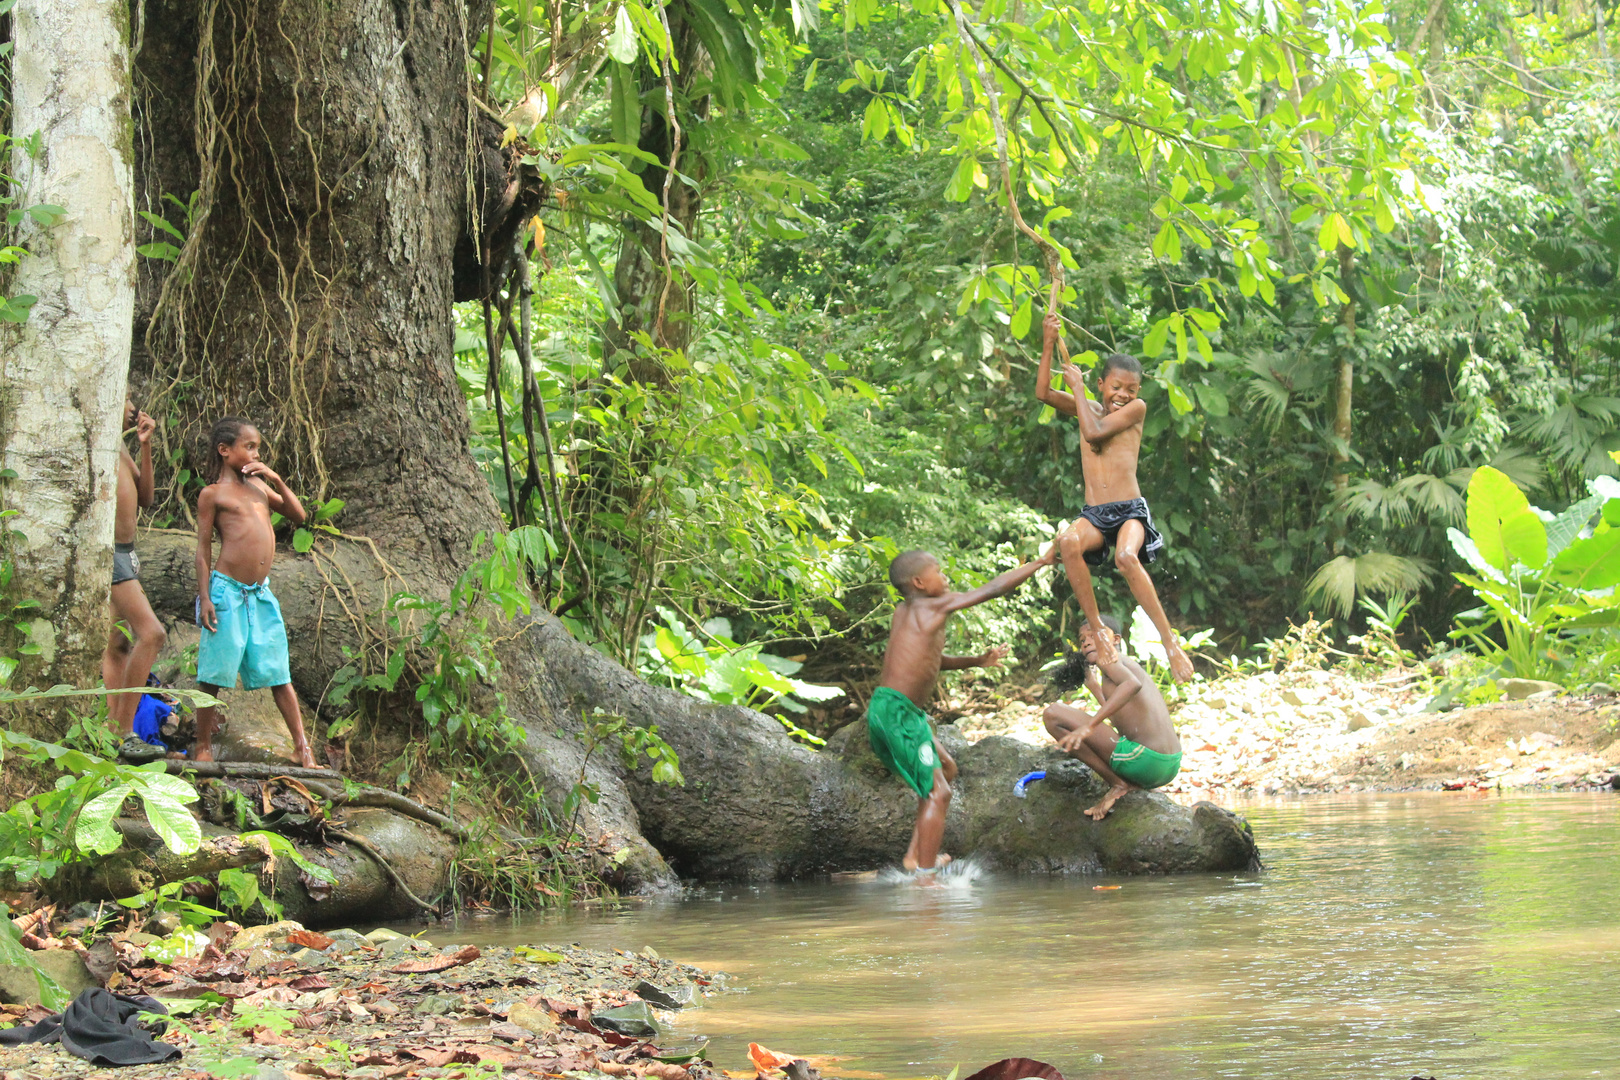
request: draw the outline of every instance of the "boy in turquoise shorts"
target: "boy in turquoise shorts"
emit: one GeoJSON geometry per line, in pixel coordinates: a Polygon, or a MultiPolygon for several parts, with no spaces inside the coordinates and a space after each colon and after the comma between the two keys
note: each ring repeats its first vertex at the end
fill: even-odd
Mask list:
{"type": "MultiPolygon", "coordinates": [[[[270,516],[274,510],[297,525],[305,520],[304,507],[282,478],[260,460],[261,435],[251,422],[228,416],[215,424],[210,434],[212,483],[199,496],[196,565],[198,588],[197,621],[201,630],[197,677],[200,688],[210,694],[235,686],[240,673],[244,690],[270,687],[291,736],[298,765],[316,766],[302,725],[300,704],[291,682],[286,631],[279,604],[270,588],[269,575],[275,554],[275,535],[270,516]],[[221,543],[217,562],[212,561],[215,531],[221,543]]],[[[213,761],[212,740],[217,724],[217,709],[210,707],[198,709],[194,761],[213,761]]]]}
{"type": "Polygon", "coordinates": [[[999,576],[969,592],[952,592],[937,559],[926,551],[905,551],[890,564],[889,579],[904,598],[894,612],[882,670],[867,712],[869,741],[877,757],[916,792],[919,802],[911,841],[902,863],[907,870],[927,876],[951,860],[939,852],[957,766],[936,740],[923,705],[932,695],[939,671],[998,665],[1009,649],[1001,645],[972,658],[943,656],[946,623],[954,612],[1009,594],[1042,567],[1056,562],[1056,546],[1040,558],[999,576]]]}
{"type": "Polygon", "coordinates": [[[1115,658],[1100,663],[1100,634],[1087,623],[1080,630],[1082,655],[1073,684],[1084,683],[1100,705],[1094,714],[1061,702],[1048,706],[1044,714],[1045,726],[1062,750],[1085,763],[1111,786],[1105,797],[1084,813],[1099,822],[1128,790],[1161,788],[1177,776],[1181,760],[1181,746],[1163,698],[1151,677],[1138,663],[1118,652],[1118,636],[1112,627],[1103,627],[1115,658]]]}

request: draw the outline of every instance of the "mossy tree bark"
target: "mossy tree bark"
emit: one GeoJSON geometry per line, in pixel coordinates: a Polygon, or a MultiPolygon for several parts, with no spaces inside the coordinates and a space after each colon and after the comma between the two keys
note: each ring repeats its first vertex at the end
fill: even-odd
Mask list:
{"type": "Polygon", "coordinates": [[[0,464],[16,476],[7,482],[6,502],[19,513],[6,526],[22,535],[12,548],[15,561],[11,600],[37,603],[28,633],[33,645],[15,682],[94,684],[106,638],[119,447],[134,295],[134,244],[126,8],[117,0],[40,0],[12,10],[11,117],[15,147],[10,165],[20,206],[51,204],[66,211],[54,225],[25,215],[15,241],[28,249],[7,292],[36,298],[26,324],[8,324],[0,343],[0,373],[6,390],[0,405],[0,464]]]}

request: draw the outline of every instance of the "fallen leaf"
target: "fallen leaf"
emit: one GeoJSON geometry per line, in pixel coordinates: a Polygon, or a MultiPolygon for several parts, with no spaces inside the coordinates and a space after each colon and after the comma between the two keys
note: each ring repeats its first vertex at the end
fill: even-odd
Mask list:
{"type": "Polygon", "coordinates": [[[295,931],[289,934],[287,938],[288,942],[319,951],[323,951],[331,946],[335,942],[332,938],[314,931],[305,929],[295,931]]]}
{"type": "Polygon", "coordinates": [[[755,1043],[750,1043],[748,1049],[749,1057],[761,1074],[785,1067],[794,1060],[793,1056],[772,1051],[755,1043]]]}
{"type": "MultiPolygon", "coordinates": [[[[1094,891],[1112,891],[1121,889],[1123,887],[1119,885],[1096,885],[1092,887],[1094,891]]],[[[1025,1059],[1006,1059],[1009,1060],[1027,1060],[1025,1059]]]]}
{"type": "Polygon", "coordinates": [[[301,991],[311,991],[329,989],[331,984],[320,974],[310,974],[291,981],[287,984],[290,989],[301,991]]]}
{"type": "Polygon", "coordinates": [[[1062,1073],[1050,1064],[1027,1058],[1007,1058],[993,1063],[970,1076],[966,1080],[1024,1080],[1024,1078],[1039,1078],[1039,1080],[1064,1080],[1062,1073]]]}
{"type": "Polygon", "coordinates": [[[468,945],[453,955],[435,957],[406,961],[389,969],[393,973],[430,973],[442,971],[468,963],[479,958],[481,953],[477,946],[468,945]]]}

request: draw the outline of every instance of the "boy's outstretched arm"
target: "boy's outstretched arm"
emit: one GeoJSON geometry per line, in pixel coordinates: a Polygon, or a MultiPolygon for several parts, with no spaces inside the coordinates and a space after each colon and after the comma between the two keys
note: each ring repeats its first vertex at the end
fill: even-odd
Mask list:
{"type": "Polygon", "coordinates": [[[1042,353],[1037,376],[1036,396],[1039,401],[1051,406],[1063,415],[1076,416],[1077,402],[1074,394],[1053,388],[1051,371],[1053,352],[1061,331],[1060,317],[1055,312],[1047,315],[1043,323],[1044,332],[1042,353]]]}
{"type": "Polygon", "coordinates": [[[978,588],[964,592],[947,593],[940,601],[942,613],[949,614],[1009,594],[1025,582],[1041,567],[1054,564],[1058,557],[1058,547],[1054,544],[1040,557],[1015,569],[999,575],[978,588]]]}
{"type": "Polygon", "coordinates": [[[983,653],[971,657],[949,656],[942,657],[941,670],[959,670],[978,667],[990,667],[999,666],[1001,661],[1010,651],[1009,646],[1001,645],[992,648],[983,653]]]}

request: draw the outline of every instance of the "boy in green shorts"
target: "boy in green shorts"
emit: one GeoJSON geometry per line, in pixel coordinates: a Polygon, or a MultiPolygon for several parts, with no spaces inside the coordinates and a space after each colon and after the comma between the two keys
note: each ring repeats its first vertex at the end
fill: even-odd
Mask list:
{"type": "Polygon", "coordinates": [[[1010,593],[1042,567],[1056,562],[1055,545],[1043,557],[998,576],[979,588],[965,592],[952,592],[937,559],[926,551],[906,551],[892,562],[888,577],[905,599],[895,610],[881,674],[867,710],[869,740],[877,757],[916,792],[919,802],[913,834],[902,864],[907,870],[930,876],[951,857],[939,853],[957,765],[938,743],[922,706],[932,695],[939,671],[998,665],[1009,649],[1001,645],[974,657],[949,657],[942,655],[947,621],[955,612],[1010,593]]]}
{"type": "Polygon", "coordinates": [[[1101,634],[1107,635],[1116,657],[1101,663],[1099,634],[1087,622],[1080,630],[1082,657],[1077,681],[1085,683],[1100,707],[1092,714],[1062,702],[1048,706],[1044,714],[1045,726],[1062,750],[1085,763],[1111,786],[1107,795],[1084,813],[1099,822],[1128,790],[1161,788],[1177,776],[1181,760],[1181,746],[1163,698],[1152,679],[1136,661],[1117,653],[1117,633],[1106,625],[1101,634]]]}

